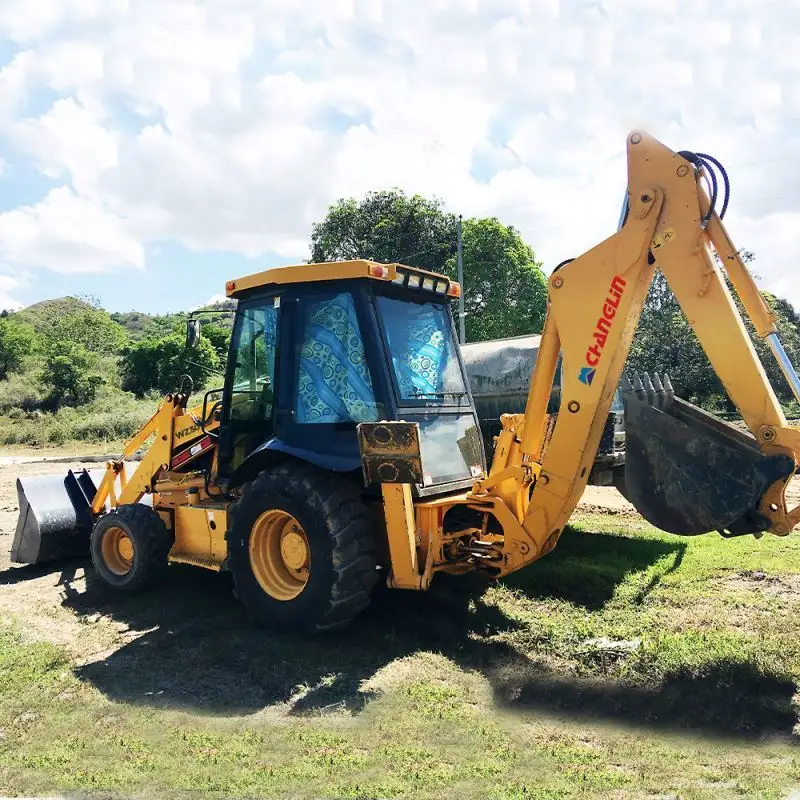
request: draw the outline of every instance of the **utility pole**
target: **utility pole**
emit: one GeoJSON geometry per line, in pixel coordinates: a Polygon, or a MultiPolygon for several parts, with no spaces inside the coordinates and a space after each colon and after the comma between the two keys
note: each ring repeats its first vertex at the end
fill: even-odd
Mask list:
{"type": "Polygon", "coordinates": [[[457,221],[457,273],[458,279],[461,289],[459,297],[459,339],[461,345],[465,344],[465,309],[464,286],[463,269],[462,246],[462,217],[460,214],[457,221]]]}

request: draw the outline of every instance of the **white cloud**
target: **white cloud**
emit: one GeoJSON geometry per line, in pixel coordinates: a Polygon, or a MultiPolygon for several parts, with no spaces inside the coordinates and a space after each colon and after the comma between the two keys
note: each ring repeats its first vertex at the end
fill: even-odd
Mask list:
{"type": "Polygon", "coordinates": [[[0,214],[0,260],[22,267],[46,268],[57,272],[74,273],[101,271],[110,267],[144,267],[144,258],[142,245],[127,232],[121,220],[93,202],[77,195],[65,185],[49,192],[41,202],[34,206],[24,206],[0,214]]]}
{"type": "Polygon", "coordinates": [[[20,152],[27,153],[35,158],[44,174],[51,178],[72,177],[77,189],[84,187],[90,193],[96,185],[97,178],[105,170],[115,165],[117,160],[116,137],[71,98],[66,98],[55,103],[46,114],[36,119],[27,118],[15,123],[9,130],[9,138],[20,152]]]}
{"type": "Polygon", "coordinates": [[[800,306],[800,281],[795,281],[793,253],[800,242],[800,132],[800,62],[796,59],[800,14],[792,4],[753,4],[738,0],[674,0],[656,5],[627,0],[569,2],[530,0],[436,0],[413,5],[397,0],[272,0],[168,0],[6,0],[0,9],[0,30],[23,48],[0,73],[0,117],[6,120],[7,161],[29,158],[46,175],[68,183],[34,205],[0,214],[0,255],[16,264],[77,271],[141,266],[146,245],[174,239],[195,250],[230,250],[253,257],[269,252],[289,262],[305,258],[311,223],[337,198],[394,185],[443,198],[454,212],[496,215],[520,228],[547,268],[592,246],[614,231],[625,184],[624,138],[631,127],[645,127],[672,147],[709,151],[729,165],[734,191],[728,228],[738,246],[754,250],[763,285],[779,287],[800,306]],[[48,108],[27,109],[43,88],[60,96],[48,108]]]}
{"type": "Polygon", "coordinates": [[[15,292],[21,286],[22,282],[19,278],[10,275],[0,274],[0,310],[17,310],[24,305],[14,297],[15,292]]]}

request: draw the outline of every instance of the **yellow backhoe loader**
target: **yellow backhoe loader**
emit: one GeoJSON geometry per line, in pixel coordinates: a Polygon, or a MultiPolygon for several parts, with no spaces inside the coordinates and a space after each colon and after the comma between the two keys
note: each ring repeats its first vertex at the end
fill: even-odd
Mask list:
{"type": "MultiPolygon", "coordinates": [[[[549,306],[524,414],[505,414],[489,469],[448,305],[461,288],[447,277],[398,264],[355,261],[278,268],[228,282],[225,291],[237,304],[224,388],[208,392],[198,408],[187,408],[187,392],[167,395],[151,419],[103,473],[19,480],[20,517],[12,551],[14,561],[33,563],[88,548],[99,578],[121,590],[141,589],[176,561],[232,573],[238,597],[259,621],[282,630],[318,631],[345,625],[366,606],[376,581],[408,590],[426,590],[435,574],[483,570],[499,578],[532,563],[553,550],[586,485],[615,393],[623,387],[626,434],[625,494],[649,522],[672,534],[787,535],[800,519],[800,510],[787,508],[784,491],[798,467],[800,430],[788,425],[725,281],[729,279],[759,335],[768,341],[798,399],[800,382],[779,341],[773,317],[721,222],[728,202],[728,180],[718,161],[701,154],[673,151],[644,133],[632,132],[627,139],[628,191],[619,231],[586,253],[559,266],[549,278],[549,306]],[[675,396],[668,378],[627,381],[621,374],[656,266],[662,271],[750,433],[732,427],[675,396]],[[547,408],[559,358],[563,363],[558,410],[547,408]],[[134,470],[129,457],[147,444],[144,456],[134,470]]],[[[197,340],[200,322],[190,319],[187,340],[197,340]]]]}

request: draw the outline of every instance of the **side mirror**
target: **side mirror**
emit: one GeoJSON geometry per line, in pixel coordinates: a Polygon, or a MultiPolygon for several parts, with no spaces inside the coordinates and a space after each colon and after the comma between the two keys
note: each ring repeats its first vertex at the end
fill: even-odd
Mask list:
{"type": "Polygon", "coordinates": [[[187,350],[196,348],[198,346],[201,336],[201,324],[199,319],[191,318],[187,320],[186,342],[185,346],[187,350]]]}

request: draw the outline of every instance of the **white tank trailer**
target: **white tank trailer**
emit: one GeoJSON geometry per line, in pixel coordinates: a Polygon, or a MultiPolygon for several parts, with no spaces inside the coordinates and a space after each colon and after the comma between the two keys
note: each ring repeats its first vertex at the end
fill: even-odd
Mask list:
{"type": "MultiPolygon", "coordinates": [[[[482,432],[487,458],[490,464],[494,449],[494,438],[501,431],[500,415],[504,413],[524,413],[532,372],[536,361],[541,337],[537,335],[527,335],[461,345],[461,350],[482,432]]],[[[589,480],[592,485],[618,485],[624,476],[625,449],[624,408],[620,390],[617,390],[589,480]]],[[[557,414],[560,400],[561,366],[559,362],[549,404],[548,413],[557,414]]]]}

